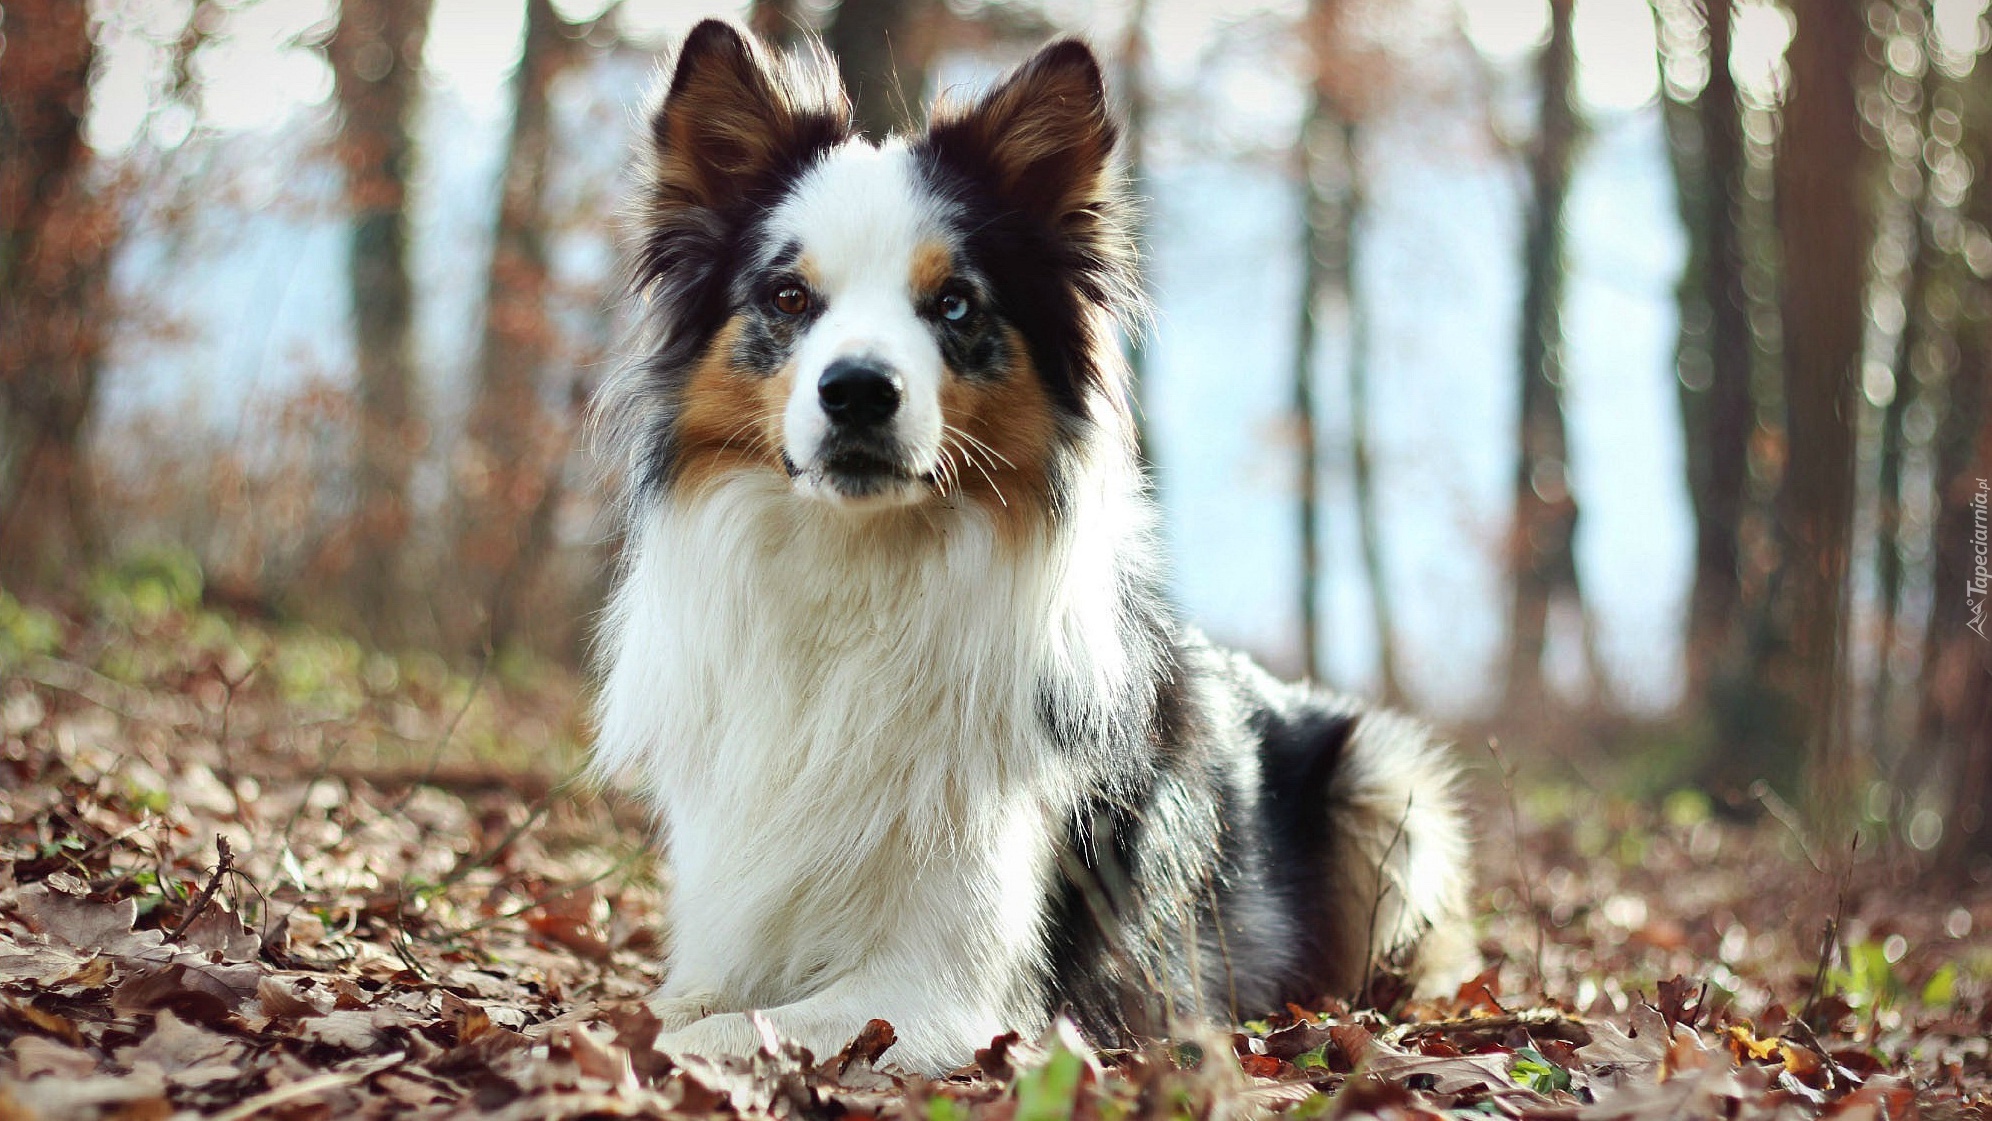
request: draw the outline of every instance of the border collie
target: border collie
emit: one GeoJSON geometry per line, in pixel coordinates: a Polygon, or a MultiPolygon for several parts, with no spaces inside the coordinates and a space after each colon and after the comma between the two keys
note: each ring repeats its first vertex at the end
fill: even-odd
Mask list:
{"type": "Polygon", "coordinates": [[[727,24],[708,20],[689,33],[649,126],[634,227],[631,280],[644,330],[635,360],[604,387],[597,418],[609,470],[622,478],[625,554],[603,628],[595,758],[599,774],[634,786],[659,812],[671,869],[668,977],[654,998],[667,1053],[750,1053],[762,1044],[755,1011],[779,1034],[828,1055],[875,1017],[897,1029],[892,1061],[932,1074],[958,1067],[1002,1032],[1038,1033],[1062,1013],[1100,1045],[1125,1045],[1199,1020],[1234,1019],[1357,989],[1380,962],[1408,969],[1426,992],[1457,983],[1471,965],[1466,834],[1446,751],[1419,723],[1272,678],[1243,657],[1215,648],[1172,613],[1138,460],[1117,333],[1143,311],[1101,67],[1080,41],[1054,42],[972,104],[938,106],[925,132],[873,142],[853,129],[846,98],[821,50],[779,59],[727,24]]]}

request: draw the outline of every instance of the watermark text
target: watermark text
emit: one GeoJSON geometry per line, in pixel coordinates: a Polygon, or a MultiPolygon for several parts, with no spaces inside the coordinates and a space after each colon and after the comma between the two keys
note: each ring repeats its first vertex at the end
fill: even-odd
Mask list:
{"type": "Polygon", "coordinates": [[[1967,582],[1966,601],[1969,616],[1968,627],[1982,639],[1992,640],[1992,635],[1988,635],[1988,593],[1992,593],[1992,529],[1988,529],[1988,513],[1992,511],[1992,487],[1985,478],[1979,478],[1971,502],[1973,517],[1973,532],[1972,536],[1973,566],[1967,582]]]}

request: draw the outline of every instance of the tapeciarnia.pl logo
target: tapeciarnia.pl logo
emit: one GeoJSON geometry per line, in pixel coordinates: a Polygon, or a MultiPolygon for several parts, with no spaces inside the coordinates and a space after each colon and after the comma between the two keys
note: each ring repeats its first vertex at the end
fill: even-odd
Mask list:
{"type": "Polygon", "coordinates": [[[1970,613],[1968,627],[1982,639],[1992,640],[1988,633],[1987,610],[1988,592],[1992,590],[1992,536],[1988,535],[1988,508],[1992,506],[1992,490],[1986,479],[1980,478],[1971,502],[1974,514],[1973,545],[1974,567],[1967,584],[1967,606],[1970,613]]]}

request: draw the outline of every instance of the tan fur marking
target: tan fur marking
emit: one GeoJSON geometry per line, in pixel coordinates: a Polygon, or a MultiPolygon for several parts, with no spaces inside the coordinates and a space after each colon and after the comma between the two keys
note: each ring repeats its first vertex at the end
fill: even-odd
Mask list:
{"type": "Polygon", "coordinates": [[[981,505],[1006,543],[1020,547],[1049,524],[1051,496],[1049,465],[1057,430],[1056,413],[1019,334],[1012,328],[1004,329],[1014,360],[1003,378],[995,382],[966,379],[950,373],[943,388],[941,403],[944,423],[955,431],[944,430],[944,449],[954,464],[950,493],[981,505]]]}
{"type": "Polygon", "coordinates": [[[782,413],[791,376],[786,370],[771,377],[734,367],[731,359],[742,329],[742,321],[736,317],[720,330],[692,372],[684,389],[683,404],[676,430],[678,470],[673,486],[690,494],[733,472],[758,469],[781,471],[782,413]]]}
{"type": "Polygon", "coordinates": [[[926,241],[917,246],[912,255],[909,277],[910,291],[918,298],[933,294],[955,274],[953,254],[949,247],[942,242],[926,241]]]}

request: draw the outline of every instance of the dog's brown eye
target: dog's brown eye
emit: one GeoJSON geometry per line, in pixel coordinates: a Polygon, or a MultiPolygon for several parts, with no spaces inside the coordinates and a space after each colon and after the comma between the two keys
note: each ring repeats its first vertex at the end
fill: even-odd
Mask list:
{"type": "Polygon", "coordinates": [[[776,310],[786,316],[799,316],[809,310],[811,301],[808,291],[799,285],[789,284],[777,288],[772,297],[772,302],[776,310]]]}

